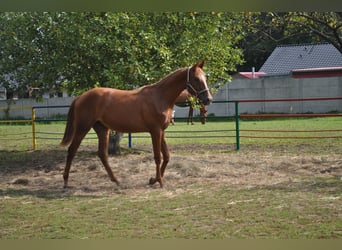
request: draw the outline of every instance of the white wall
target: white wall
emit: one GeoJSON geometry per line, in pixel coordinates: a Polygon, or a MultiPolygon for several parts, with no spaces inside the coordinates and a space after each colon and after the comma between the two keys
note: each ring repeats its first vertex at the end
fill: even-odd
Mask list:
{"type": "MultiPolygon", "coordinates": [[[[342,77],[316,78],[305,78],[297,79],[289,77],[269,77],[271,78],[249,79],[237,79],[227,84],[222,86],[214,96],[214,101],[237,100],[260,99],[264,100],[271,99],[305,98],[326,97],[342,97],[342,77]]],[[[240,103],[240,113],[256,113],[260,112],[273,113],[304,113],[308,112],[319,113],[324,113],[332,111],[338,111],[342,112],[342,99],[335,101],[284,102],[252,103],[240,103]]],[[[10,118],[22,117],[27,119],[31,119],[31,106],[38,106],[70,105],[73,97],[66,97],[64,98],[58,98],[44,99],[42,103],[31,99],[20,99],[15,101],[10,106],[10,118]]],[[[227,103],[219,104],[215,103],[208,106],[208,114],[214,114],[217,116],[230,116],[235,114],[234,103],[227,103]]],[[[51,108],[49,109],[37,109],[36,113],[37,117],[47,117],[58,114],[66,114],[69,108],[63,108],[55,109],[51,108]]],[[[186,117],[188,114],[188,108],[183,108],[175,107],[175,117],[186,117]]],[[[7,107],[7,101],[0,101],[0,118],[4,117],[4,111],[7,107]]],[[[199,110],[195,110],[195,115],[199,114],[199,110]]]]}
{"type": "MultiPolygon", "coordinates": [[[[277,99],[306,98],[337,97],[342,97],[342,77],[314,78],[302,78],[280,77],[268,77],[270,78],[250,79],[237,79],[221,87],[214,96],[214,101],[233,100],[239,100],[262,99],[260,100],[277,99]]],[[[266,102],[244,103],[239,103],[240,113],[256,113],[260,112],[271,113],[305,113],[309,112],[318,113],[324,113],[332,111],[338,111],[342,112],[342,99],[335,101],[316,101],[294,102],[266,102]]],[[[209,114],[213,113],[217,116],[235,115],[234,103],[224,104],[214,104],[208,107],[209,114]]]]}
{"type": "MultiPolygon", "coordinates": [[[[32,106],[57,106],[70,105],[73,99],[72,97],[65,97],[61,98],[55,98],[45,99],[41,102],[38,102],[33,99],[24,99],[12,100],[9,106],[10,108],[9,114],[10,118],[16,118],[20,117],[21,118],[30,119],[32,111],[32,106]]],[[[49,117],[53,115],[63,114],[67,114],[69,108],[51,108],[45,109],[36,109],[36,115],[38,118],[49,117]]],[[[9,100],[6,101],[1,99],[0,104],[0,118],[5,118],[5,111],[8,107],[9,100]]]]}

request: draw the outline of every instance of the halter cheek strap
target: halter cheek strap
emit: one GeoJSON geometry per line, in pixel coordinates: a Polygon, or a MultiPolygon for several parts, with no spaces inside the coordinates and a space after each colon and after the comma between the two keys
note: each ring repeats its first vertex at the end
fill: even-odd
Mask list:
{"type": "Polygon", "coordinates": [[[186,85],[187,83],[187,88],[190,88],[194,93],[197,98],[200,94],[201,94],[210,90],[206,87],[203,89],[199,91],[198,91],[191,85],[190,80],[190,67],[188,67],[187,70],[187,80],[186,85]]]}

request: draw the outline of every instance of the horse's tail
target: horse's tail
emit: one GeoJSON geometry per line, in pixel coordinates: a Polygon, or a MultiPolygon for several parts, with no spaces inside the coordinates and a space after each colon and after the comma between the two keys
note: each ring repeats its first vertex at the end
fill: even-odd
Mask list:
{"type": "Polygon", "coordinates": [[[74,120],[74,113],[75,99],[72,103],[70,108],[68,112],[67,118],[67,122],[63,138],[60,144],[62,146],[67,146],[72,140],[74,136],[74,128],[73,124],[74,120]]]}

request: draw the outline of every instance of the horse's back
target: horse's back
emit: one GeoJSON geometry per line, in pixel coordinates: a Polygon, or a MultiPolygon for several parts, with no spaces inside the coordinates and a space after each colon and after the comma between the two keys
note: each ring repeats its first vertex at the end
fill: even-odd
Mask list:
{"type": "Polygon", "coordinates": [[[152,123],[157,122],[157,118],[156,107],[152,104],[154,103],[149,95],[148,88],[142,88],[135,90],[122,90],[111,88],[94,88],[82,94],[75,100],[76,112],[80,123],[93,124],[97,121],[99,121],[112,130],[123,132],[146,132],[150,130],[152,123]]]}
{"type": "Polygon", "coordinates": [[[115,105],[116,103],[120,103],[127,99],[130,99],[129,96],[134,95],[134,91],[130,91],[111,88],[94,88],[90,90],[89,90],[78,97],[76,101],[78,106],[81,108],[85,109],[90,110],[94,108],[99,109],[103,109],[107,107],[109,105],[115,105]]]}
{"type": "Polygon", "coordinates": [[[73,102],[75,117],[77,118],[77,122],[82,123],[89,123],[85,121],[88,121],[92,123],[99,119],[99,112],[107,105],[104,105],[106,97],[110,94],[113,90],[109,88],[94,88],[85,92],[79,96],[75,98],[73,102]]]}

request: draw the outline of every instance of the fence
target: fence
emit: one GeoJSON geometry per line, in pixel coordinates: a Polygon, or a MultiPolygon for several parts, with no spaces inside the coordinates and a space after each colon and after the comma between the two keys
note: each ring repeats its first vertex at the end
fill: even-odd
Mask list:
{"type": "MultiPolygon", "coordinates": [[[[235,139],[236,149],[239,150],[241,145],[241,138],[251,138],[256,139],[260,138],[273,139],[310,139],[333,138],[342,138],[340,135],[329,136],[323,135],[325,136],[295,136],[251,135],[241,134],[247,132],[252,132],[256,134],[260,133],[264,134],[266,133],[270,134],[275,133],[319,133],[342,132],[342,130],[336,129],[331,130],[327,129],[303,130],[288,130],[266,129],[240,129],[240,119],[259,119],[278,118],[301,117],[335,117],[342,116],[342,114],[268,114],[240,114],[239,110],[241,104],[245,103],[262,102],[286,102],[331,101],[342,100],[342,97],[336,97],[332,98],[310,98],[282,99],[260,100],[243,100],[221,101],[214,101],[213,104],[218,103],[234,103],[235,114],[224,118],[232,118],[235,124],[235,128],[230,130],[204,130],[196,131],[190,130],[177,133],[182,135],[173,135],[171,130],[169,137],[167,138],[209,138],[220,137],[223,135],[213,135],[213,133],[226,132],[232,132],[235,134],[230,136],[224,135],[227,137],[234,137],[235,139]],[[202,133],[205,135],[198,135],[202,133]]],[[[33,150],[37,149],[37,133],[35,127],[35,122],[48,121],[66,121],[63,119],[46,119],[40,120],[35,117],[35,109],[58,108],[67,108],[70,106],[64,105],[60,105],[58,106],[34,106],[32,109],[32,130],[33,150]]],[[[128,135],[128,146],[133,148],[133,138],[131,134],[128,135]]],[[[143,136],[134,136],[134,138],[142,138],[143,136]]],[[[57,134],[52,132],[47,134],[57,134]]],[[[40,139],[44,139],[44,137],[40,137],[40,139]]],[[[90,139],[97,139],[94,137],[90,139]]]]}
{"type": "Polygon", "coordinates": [[[327,98],[302,98],[280,99],[258,100],[243,100],[235,101],[235,113],[237,130],[236,135],[236,149],[239,150],[240,148],[240,138],[252,138],[257,139],[257,138],[280,139],[311,139],[334,138],[342,138],[342,136],[255,136],[247,135],[241,136],[239,132],[252,132],[259,133],[257,132],[268,133],[280,132],[287,133],[304,133],[333,132],[342,132],[342,130],[287,130],[240,130],[239,125],[239,121],[241,118],[248,119],[254,119],[259,118],[263,119],[268,118],[274,118],[307,117],[333,117],[342,116],[342,114],[295,114],[239,114],[239,103],[250,103],[265,102],[263,103],[272,102],[298,102],[321,101],[331,101],[342,100],[342,97],[335,97],[333,98],[329,97],[327,98]]]}
{"type": "Polygon", "coordinates": [[[36,123],[42,123],[53,122],[66,121],[66,119],[64,118],[56,118],[52,119],[46,118],[37,118],[36,114],[38,109],[39,110],[60,109],[69,109],[70,105],[56,105],[52,106],[33,106],[32,109],[32,135],[33,145],[32,143],[33,150],[37,150],[38,145],[37,140],[38,138],[42,140],[60,140],[63,134],[60,132],[50,132],[52,131],[44,132],[37,132],[36,127],[36,123]],[[55,136],[58,135],[58,138],[55,136]]]}
{"type": "MultiPolygon", "coordinates": [[[[57,105],[55,106],[36,106],[32,107],[32,132],[33,150],[36,150],[38,147],[38,140],[61,140],[62,136],[63,136],[63,132],[46,131],[43,132],[36,129],[36,123],[44,123],[55,122],[66,121],[65,118],[56,119],[36,118],[36,111],[44,109],[69,108],[69,105],[57,105]]],[[[176,139],[179,138],[190,138],[194,139],[195,138],[199,139],[200,138],[209,138],[222,137],[222,135],[216,135],[213,133],[228,132],[236,130],[203,130],[198,131],[193,131],[195,130],[189,131],[190,130],[182,131],[169,131],[170,135],[168,138],[176,139]],[[192,134],[189,136],[189,132],[192,134]]],[[[148,138],[150,137],[145,133],[141,133],[133,135],[129,133],[127,139],[128,147],[133,149],[133,140],[148,138]]],[[[90,132],[86,138],[92,140],[97,138],[95,134],[90,132]]],[[[185,120],[187,117],[177,117],[177,120],[185,120]]],[[[236,137],[233,135],[225,135],[228,137],[236,137]]]]}
{"type": "MultiPolygon", "coordinates": [[[[17,150],[22,150],[21,146],[15,145],[12,144],[19,144],[16,142],[19,142],[31,140],[30,136],[30,132],[26,128],[25,130],[21,130],[7,131],[4,133],[6,134],[0,133],[0,142],[2,146],[1,148],[9,148],[11,147],[16,149],[17,150]],[[11,142],[8,142],[8,138],[10,138],[11,142]]],[[[25,119],[21,118],[21,119],[0,120],[0,125],[11,124],[9,125],[16,124],[32,124],[32,119],[25,119]]],[[[32,107],[26,106],[21,106],[19,107],[12,107],[11,110],[14,111],[19,111],[23,110],[30,111],[32,107]]],[[[0,109],[0,113],[6,114],[5,115],[5,117],[8,116],[10,108],[6,107],[2,107],[1,105],[0,109]]]]}
{"type": "Polygon", "coordinates": [[[26,120],[20,119],[22,120],[0,120],[0,150],[10,150],[19,151],[26,150],[30,144],[32,140],[32,128],[27,125],[31,125],[32,120],[26,120]],[[11,125],[10,129],[6,129],[6,128],[10,127],[6,125],[11,125]],[[4,130],[1,128],[5,127],[5,129],[4,130]],[[15,124],[15,129],[14,127],[15,124]]]}

